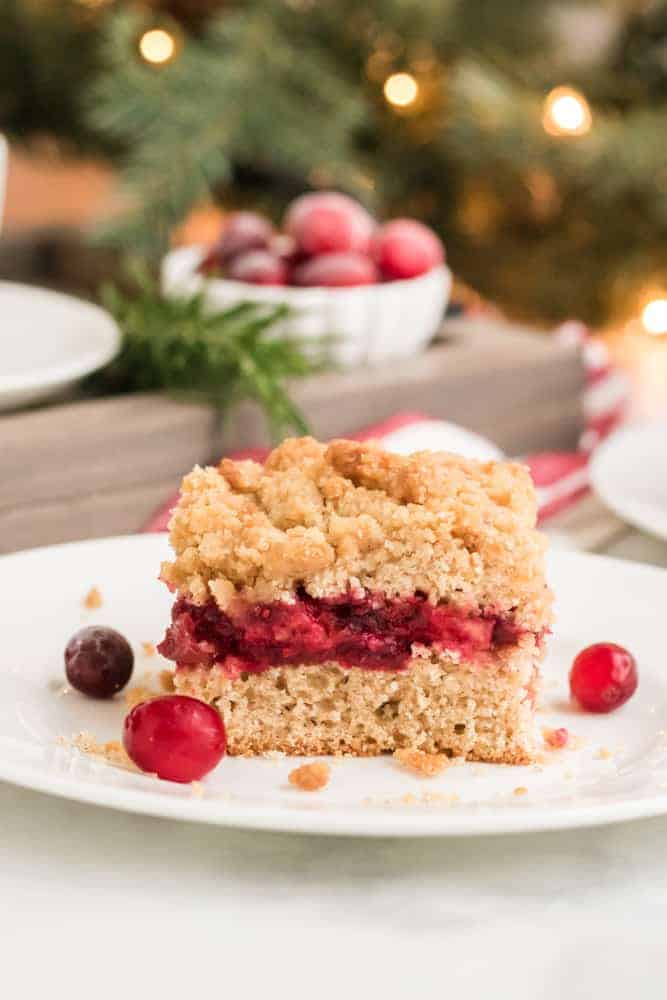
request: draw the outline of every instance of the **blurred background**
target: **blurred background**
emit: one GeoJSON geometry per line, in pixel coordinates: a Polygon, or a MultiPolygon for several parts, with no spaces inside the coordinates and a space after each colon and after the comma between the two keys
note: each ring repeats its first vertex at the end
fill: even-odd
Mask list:
{"type": "MultiPolygon", "coordinates": [[[[80,535],[136,529],[179,469],[222,447],[211,412],[234,410],[225,430],[226,447],[252,447],[305,426],[324,436],[355,431],[407,409],[462,423],[514,454],[542,451],[579,451],[593,442],[585,387],[613,366],[631,380],[629,405],[643,415],[659,411],[667,397],[667,4],[656,0],[560,0],[371,0],[286,0],[131,2],[116,0],[4,0],[0,29],[0,131],[8,142],[0,279],[50,287],[104,303],[121,329],[120,352],[110,366],[39,410],[10,406],[0,420],[0,441],[7,455],[32,447],[34,464],[68,444],[71,462],[100,448],[133,448],[133,468],[145,461],[140,439],[173,452],[173,463],[136,502],[132,518],[83,512],[75,530],[80,535]],[[339,335],[327,303],[318,306],[318,354],[291,339],[278,295],[259,299],[274,310],[229,315],[229,307],[258,297],[236,289],[230,300],[223,264],[208,286],[196,279],[203,249],[185,277],[179,246],[215,247],[232,212],[262,213],[277,228],[296,196],[321,189],[346,192],[379,220],[409,217],[430,226],[442,241],[453,278],[443,327],[436,323],[422,342],[383,351],[384,326],[376,319],[373,346],[328,364],[325,334],[339,335]],[[164,410],[144,409],[136,394],[158,393],[164,410]],[[106,441],[109,425],[128,428],[122,441],[106,441]]],[[[19,525],[16,492],[4,548],[65,537],[61,523],[32,534],[19,525]]],[[[404,331],[425,308],[417,298],[401,320],[404,331]]],[[[0,317],[6,344],[17,305],[0,317]]]]}

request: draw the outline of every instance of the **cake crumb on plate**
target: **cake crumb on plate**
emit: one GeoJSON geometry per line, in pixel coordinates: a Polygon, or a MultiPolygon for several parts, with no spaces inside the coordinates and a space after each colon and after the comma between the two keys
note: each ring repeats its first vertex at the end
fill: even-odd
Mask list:
{"type": "Polygon", "coordinates": [[[86,731],[81,731],[69,739],[60,736],[57,741],[60,745],[74,748],[88,755],[106,760],[108,763],[126,770],[135,771],[139,770],[130,758],[119,740],[113,740],[102,743],[98,742],[92,734],[86,731]]]}
{"type": "Polygon", "coordinates": [[[362,806],[369,807],[387,807],[394,808],[427,806],[432,808],[438,806],[451,807],[461,802],[459,794],[453,793],[445,794],[437,792],[423,792],[418,796],[410,792],[399,796],[368,796],[362,800],[362,806]]]}
{"type": "Polygon", "coordinates": [[[141,646],[143,654],[148,657],[152,657],[156,655],[156,648],[155,644],[149,641],[142,641],[141,646]]]}
{"type": "Polygon", "coordinates": [[[142,685],[136,685],[126,691],[124,696],[125,702],[129,710],[131,710],[138,705],[151,699],[156,696],[155,692],[151,690],[147,687],[142,685]]]}
{"type": "Polygon", "coordinates": [[[83,600],[84,607],[90,610],[94,610],[100,608],[103,602],[102,596],[100,591],[96,586],[92,586],[87,593],[83,600]]]}
{"type": "Polygon", "coordinates": [[[545,743],[551,750],[562,749],[568,745],[570,737],[569,731],[564,727],[554,728],[542,727],[542,735],[545,743]]]}
{"type": "Polygon", "coordinates": [[[173,693],[175,689],[174,682],[174,672],[168,669],[160,670],[159,679],[160,685],[163,691],[167,693],[173,693]]]}
{"type": "Polygon", "coordinates": [[[326,786],[330,779],[330,768],[328,764],[321,762],[306,764],[292,770],[289,774],[288,779],[290,784],[304,791],[313,791],[318,790],[326,786]]]}
{"type": "Polygon", "coordinates": [[[403,748],[394,751],[393,758],[406,768],[422,776],[432,777],[440,773],[451,764],[449,758],[443,754],[430,754],[420,750],[403,748]]]}
{"type": "Polygon", "coordinates": [[[513,791],[513,795],[517,796],[521,796],[526,795],[528,791],[527,787],[523,786],[516,786],[513,791]]]}

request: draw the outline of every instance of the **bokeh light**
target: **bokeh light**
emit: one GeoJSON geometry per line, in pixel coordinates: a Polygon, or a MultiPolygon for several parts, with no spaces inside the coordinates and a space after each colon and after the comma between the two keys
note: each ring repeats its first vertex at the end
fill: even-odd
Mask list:
{"type": "Polygon", "coordinates": [[[146,31],[139,40],[139,50],[142,57],[145,61],[154,64],[163,64],[169,61],[175,53],[176,45],[174,37],[167,30],[160,28],[155,28],[146,31]]]}
{"type": "Polygon", "coordinates": [[[557,87],[548,94],[544,103],[542,121],[543,127],[549,134],[557,136],[578,136],[585,135],[590,129],[592,125],[592,116],[590,107],[586,99],[580,92],[568,87],[557,87]]]}
{"type": "Polygon", "coordinates": [[[404,72],[392,73],[385,81],[383,89],[387,102],[393,106],[400,108],[406,108],[413,104],[417,98],[419,93],[419,86],[416,80],[411,74],[404,72]]]}
{"type": "Polygon", "coordinates": [[[656,298],[647,303],[642,310],[641,317],[642,323],[645,329],[649,334],[656,335],[667,334],[667,298],[656,298]]]}

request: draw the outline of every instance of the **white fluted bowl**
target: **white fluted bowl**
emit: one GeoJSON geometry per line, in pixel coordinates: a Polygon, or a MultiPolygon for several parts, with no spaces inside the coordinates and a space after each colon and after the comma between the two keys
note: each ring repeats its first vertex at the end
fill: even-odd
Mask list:
{"type": "Polygon", "coordinates": [[[297,337],[316,340],[333,335],[332,360],[339,365],[348,367],[366,363],[376,364],[415,355],[425,348],[437,330],[449,298],[452,280],[451,272],[444,264],[414,279],[347,288],[264,286],[217,278],[205,278],[196,271],[206,251],[200,246],[189,246],[171,251],[165,256],[162,266],[162,291],[169,296],[187,295],[203,291],[211,308],[222,310],[245,300],[269,304],[286,304],[293,310],[288,329],[297,337]]]}

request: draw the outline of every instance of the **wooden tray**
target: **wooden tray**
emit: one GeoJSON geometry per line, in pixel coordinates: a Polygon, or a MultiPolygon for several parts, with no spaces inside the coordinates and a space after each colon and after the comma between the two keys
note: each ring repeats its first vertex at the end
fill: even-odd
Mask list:
{"type": "MultiPolygon", "coordinates": [[[[268,443],[261,415],[254,405],[242,404],[222,429],[216,413],[207,406],[180,403],[159,394],[138,394],[64,403],[0,417],[1,488],[0,493],[0,551],[11,551],[43,544],[140,530],[151,513],[177,486],[182,474],[193,465],[217,459],[223,451],[268,443]]],[[[574,448],[582,428],[583,367],[578,347],[485,321],[456,320],[444,324],[440,341],[426,352],[406,363],[317,376],[294,384],[292,394],[305,413],[316,437],[343,436],[404,409],[453,420],[489,437],[508,453],[516,456],[533,450],[574,448]]]]}

